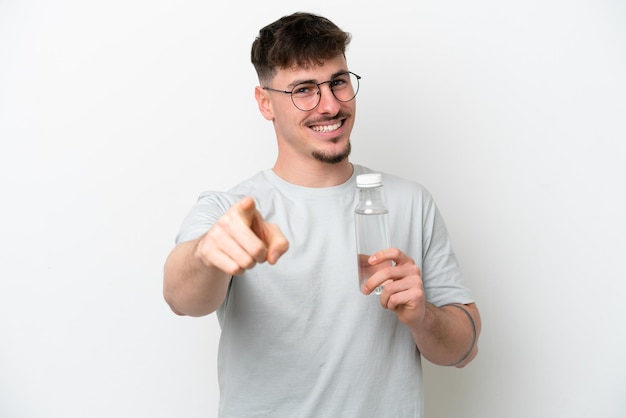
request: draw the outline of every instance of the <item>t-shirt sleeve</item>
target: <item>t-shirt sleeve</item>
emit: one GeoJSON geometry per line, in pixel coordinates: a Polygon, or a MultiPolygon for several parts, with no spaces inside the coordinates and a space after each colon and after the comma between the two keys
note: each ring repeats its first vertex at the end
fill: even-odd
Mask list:
{"type": "Polygon", "coordinates": [[[452,247],[446,226],[440,212],[431,196],[427,194],[428,198],[424,199],[423,218],[423,249],[422,274],[427,300],[437,306],[452,303],[473,303],[474,299],[469,290],[465,285],[460,266],[452,247]]]}
{"type": "Polygon", "coordinates": [[[228,193],[207,191],[202,193],[185,217],[176,237],[176,244],[192,240],[198,238],[208,231],[211,227],[232,205],[242,197],[237,195],[228,193]]]}

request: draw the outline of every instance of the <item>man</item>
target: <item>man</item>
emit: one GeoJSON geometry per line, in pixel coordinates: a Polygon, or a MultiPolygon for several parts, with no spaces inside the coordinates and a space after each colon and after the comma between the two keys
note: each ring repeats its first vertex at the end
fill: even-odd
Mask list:
{"type": "Polygon", "coordinates": [[[359,77],[348,68],[345,51],[351,37],[327,19],[303,12],[284,17],[262,29],[252,47],[252,60],[261,84],[254,90],[260,113],[274,125],[279,150],[275,165],[226,192],[204,192],[186,218],[164,269],[164,295],[175,314],[201,316],[217,311],[221,329],[218,365],[220,392],[220,417],[422,417],[421,355],[438,365],[464,366],[475,357],[480,326],[480,315],[468,290],[463,285],[460,270],[448,238],[445,226],[429,193],[418,184],[388,174],[383,175],[393,248],[383,249],[370,258],[371,265],[393,261],[393,265],[374,274],[359,293],[353,215],[356,199],[355,176],[372,170],[349,162],[359,77]],[[382,294],[374,295],[372,290],[384,284],[382,294]]]}

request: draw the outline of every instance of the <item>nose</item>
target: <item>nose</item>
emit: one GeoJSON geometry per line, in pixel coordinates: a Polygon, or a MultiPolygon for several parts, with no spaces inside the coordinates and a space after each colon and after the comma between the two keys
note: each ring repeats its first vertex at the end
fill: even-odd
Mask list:
{"type": "Polygon", "coordinates": [[[334,115],[337,114],[341,106],[340,102],[336,99],[330,87],[330,83],[324,83],[319,86],[320,102],[316,108],[317,112],[324,114],[330,114],[334,115]]]}

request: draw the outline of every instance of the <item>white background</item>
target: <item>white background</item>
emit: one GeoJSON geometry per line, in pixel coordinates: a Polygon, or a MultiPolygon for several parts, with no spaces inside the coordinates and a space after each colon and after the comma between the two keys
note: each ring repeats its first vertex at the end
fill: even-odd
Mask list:
{"type": "Polygon", "coordinates": [[[427,418],[625,417],[624,376],[626,372],[625,240],[626,118],[626,6],[622,0],[433,1],[303,1],[283,6],[284,1],[226,2],[155,0],[72,1],[0,0],[0,417],[214,417],[217,403],[216,348],[219,332],[215,317],[183,318],[171,314],[161,296],[162,266],[183,217],[202,189],[225,189],[273,164],[276,150],[272,127],[259,114],[252,96],[256,78],[249,60],[250,45],[260,27],[297,9],[322,13],[354,35],[348,54],[351,69],[363,76],[353,140],[353,161],[420,181],[434,194],[446,221],[469,284],[477,298],[485,321],[478,359],[464,370],[426,366],[427,418]]]}

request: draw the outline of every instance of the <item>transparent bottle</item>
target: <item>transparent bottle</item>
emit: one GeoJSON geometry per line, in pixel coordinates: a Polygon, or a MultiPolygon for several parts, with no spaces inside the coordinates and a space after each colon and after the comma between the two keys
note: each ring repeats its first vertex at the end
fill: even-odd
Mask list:
{"type": "MultiPolygon", "coordinates": [[[[361,289],[366,281],[378,270],[391,265],[391,261],[375,265],[370,265],[368,259],[373,253],[390,247],[388,227],[388,211],[383,200],[383,190],[382,175],[378,173],[359,174],[356,179],[359,197],[358,203],[355,209],[355,222],[359,287],[361,289]]],[[[382,290],[382,285],[373,290],[375,294],[380,294],[382,290]]]]}

